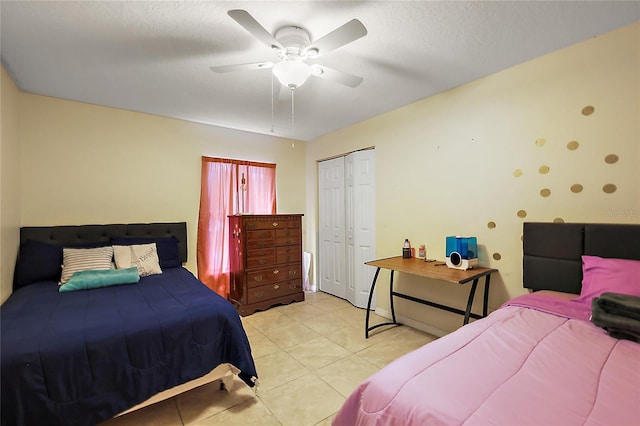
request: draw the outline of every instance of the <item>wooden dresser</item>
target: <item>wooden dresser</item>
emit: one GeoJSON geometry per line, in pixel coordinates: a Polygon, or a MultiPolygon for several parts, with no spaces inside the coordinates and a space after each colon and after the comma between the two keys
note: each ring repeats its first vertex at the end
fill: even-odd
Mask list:
{"type": "Polygon", "coordinates": [[[229,299],[236,307],[242,316],[253,314],[256,310],[265,310],[275,305],[305,300],[302,285],[302,231],[301,224],[302,214],[290,214],[288,215],[239,215],[229,216],[230,236],[229,246],[230,250],[230,290],[229,299]]]}

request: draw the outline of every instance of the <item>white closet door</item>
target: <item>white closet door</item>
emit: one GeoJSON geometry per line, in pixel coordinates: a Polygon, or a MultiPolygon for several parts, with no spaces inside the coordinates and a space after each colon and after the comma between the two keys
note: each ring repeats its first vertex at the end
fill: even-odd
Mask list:
{"type": "Polygon", "coordinates": [[[320,290],[342,298],[346,298],[346,287],[345,283],[346,271],[345,242],[345,211],[344,158],[339,158],[318,162],[319,198],[319,257],[318,261],[320,280],[320,290]]]}
{"type": "MultiPolygon", "coordinates": [[[[366,150],[352,153],[345,158],[346,206],[347,260],[348,281],[347,298],[354,306],[363,308],[367,305],[372,279],[375,272],[375,268],[365,265],[366,261],[375,260],[376,250],[375,219],[375,150],[366,150]]],[[[375,298],[372,305],[375,306],[375,298]]]]}

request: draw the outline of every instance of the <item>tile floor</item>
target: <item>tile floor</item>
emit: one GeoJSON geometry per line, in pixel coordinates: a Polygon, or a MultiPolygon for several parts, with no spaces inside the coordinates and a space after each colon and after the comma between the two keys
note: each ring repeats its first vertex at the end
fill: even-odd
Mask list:
{"type": "MultiPolygon", "coordinates": [[[[218,382],[205,385],[167,400],[103,423],[100,426],[169,426],[188,425],[192,426],[231,425],[290,425],[301,426],[328,425],[346,398],[359,383],[396,358],[435,339],[426,333],[407,327],[382,327],[374,331],[368,340],[364,338],[365,309],[357,309],[348,302],[324,293],[308,293],[305,301],[277,307],[242,318],[251,346],[260,382],[255,391],[236,378],[232,392],[220,391],[218,382]]],[[[371,323],[386,322],[384,318],[372,314],[371,323]]]]}

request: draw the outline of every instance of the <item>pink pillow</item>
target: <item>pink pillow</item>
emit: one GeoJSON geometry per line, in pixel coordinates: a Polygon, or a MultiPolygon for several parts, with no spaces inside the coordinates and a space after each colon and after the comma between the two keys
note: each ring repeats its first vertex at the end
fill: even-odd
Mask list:
{"type": "Polygon", "coordinates": [[[604,258],[584,255],[582,256],[583,268],[583,276],[581,293],[579,297],[573,300],[577,302],[591,303],[591,299],[599,297],[603,292],[610,292],[627,294],[636,296],[640,296],[640,261],[636,260],[608,258],[604,258]]]}

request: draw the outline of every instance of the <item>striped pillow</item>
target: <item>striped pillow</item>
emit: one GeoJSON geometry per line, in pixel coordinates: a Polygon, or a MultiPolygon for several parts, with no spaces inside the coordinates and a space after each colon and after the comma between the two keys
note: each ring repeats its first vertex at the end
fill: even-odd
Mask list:
{"type": "Polygon", "coordinates": [[[87,270],[107,270],[112,268],[113,249],[112,245],[103,247],[86,249],[79,249],[63,248],[63,264],[60,284],[65,284],[75,272],[87,270]]]}

